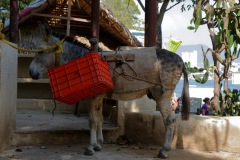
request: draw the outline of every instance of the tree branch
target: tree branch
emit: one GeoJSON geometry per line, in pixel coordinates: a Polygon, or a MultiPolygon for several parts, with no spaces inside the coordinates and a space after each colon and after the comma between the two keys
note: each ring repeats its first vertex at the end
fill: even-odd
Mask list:
{"type": "Polygon", "coordinates": [[[162,24],[163,18],[166,11],[166,9],[168,5],[170,0],[164,0],[164,1],[162,5],[159,13],[157,17],[157,26],[161,26],[162,24]]]}
{"type": "Polygon", "coordinates": [[[145,12],[145,8],[141,1],[142,0],[137,0],[143,11],[145,12]]]}
{"type": "Polygon", "coordinates": [[[219,48],[219,53],[220,53],[225,49],[226,45],[225,43],[222,43],[222,45],[220,49],[219,48]]]}
{"type": "Polygon", "coordinates": [[[167,11],[179,4],[181,2],[179,2],[175,3],[172,7],[171,5],[168,9],[165,10],[167,11]]]}

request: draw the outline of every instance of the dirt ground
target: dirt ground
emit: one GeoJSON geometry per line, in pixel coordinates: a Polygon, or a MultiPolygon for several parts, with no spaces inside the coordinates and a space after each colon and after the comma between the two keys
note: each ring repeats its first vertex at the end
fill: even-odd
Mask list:
{"type": "MultiPolygon", "coordinates": [[[[102,151],[96,153],[92,156],[87,156],[83,155],[86,145],[71,145],[49,146],[33,146],[15,147],[0,153],[0,160],[153,160],[158,159],[157,156],[159,148],[155,146],[130,146],[111,144],[103,144],[102,151]]],[[[170,151],[169,156],[166,160],[240,160],[240,153],[214,152],[205,152],[193,150],[179,149],[174,149],[170,151]]]]}

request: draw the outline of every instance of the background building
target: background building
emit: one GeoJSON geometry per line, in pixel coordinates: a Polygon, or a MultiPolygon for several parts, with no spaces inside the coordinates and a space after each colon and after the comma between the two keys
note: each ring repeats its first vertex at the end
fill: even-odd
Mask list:
{"type": "Polygon", "coordinates": [[[180,53],[183,55],[181,56],[184,62],[190,62],[190,66],[193,67],[198,67],[198,57],[197,59],[198,56],[197,51],[193,50],[195,51],[189,52],[184,52],[180,53]]]}
{"type": "Polygon", "coordinates": [[[139,40],[144,47],[144,31],[132,30],[129,31],[138,39],[138,42],[139,40]]]}

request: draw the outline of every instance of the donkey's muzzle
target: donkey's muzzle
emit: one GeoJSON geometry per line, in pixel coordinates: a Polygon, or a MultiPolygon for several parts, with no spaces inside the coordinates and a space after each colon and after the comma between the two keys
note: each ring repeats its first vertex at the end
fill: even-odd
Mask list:
{"type": "Polygon", "coordinates": [[[30,75],[32,79],[36,80],[40,78],[40,74],[38,72],[34,72],[31,70],[29,70],[29,75],[30,75]]]}

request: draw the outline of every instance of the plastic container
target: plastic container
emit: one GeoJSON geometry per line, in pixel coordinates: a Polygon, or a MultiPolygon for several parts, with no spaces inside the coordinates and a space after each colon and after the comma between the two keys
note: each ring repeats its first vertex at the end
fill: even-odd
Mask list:
{"type": "Polygon", "coordinates": [[[83,57],[70,62],[61,66],[52,68],[48,70],[48,74],[54,99],[60,102],[68,104],[73,104],[80,100],[102,93],[107,92],[113,89],[113,84],[108,65],[107,61],[103,61],[101,56],[96,52],[90,52],[83,57]]]}

